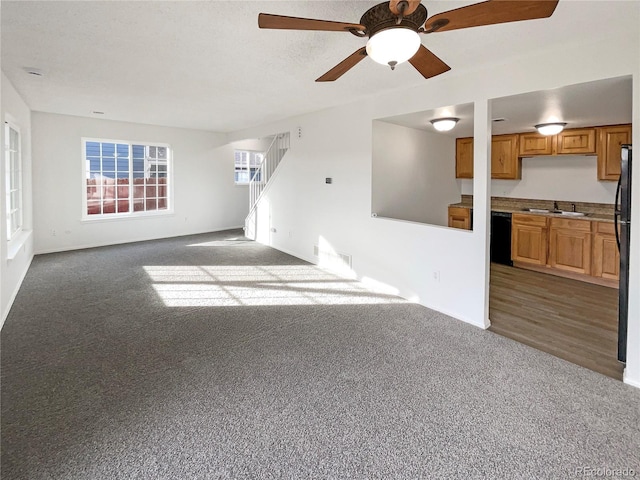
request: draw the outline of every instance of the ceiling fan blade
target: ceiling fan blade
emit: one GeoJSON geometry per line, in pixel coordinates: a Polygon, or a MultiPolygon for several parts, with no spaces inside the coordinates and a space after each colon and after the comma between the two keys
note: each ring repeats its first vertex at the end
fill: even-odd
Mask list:
{"type": "Polygon", "coordinates": [[[558,3],[558,0],[489,0],[434,15],[425,22],[425,33],[445,31],[480,26],[542,18],[546,18],[552,15],[558,3]]]}
{"type": "Polygon", "coordinates": [[[408,4],[402,13],[398,7],[398,5],[402,0],[390,0],[389,5],[390,11],[395,15],[399,15],[401,12],[403,16],[407,16],[413,13],[417,9],[421,2],[420,0],[405,0],[408,4]]]}
{"type": "Polygon", "coordinates": [[[366,47],[362,47],[316,80],[316,82],[325,82],[334,81],[341,77],[345,73],[352,68],[367,56],[366,47]]]}
{"type": "Polygon", "coordinates": [[[451,68],[422,44],[417,52],[409,61],[424,78],[430,78],[449,71],[451,68]]]}
{"type": "Polygon", "coordinates": [[[344,31],[348,32],[352,30],[363,31],[367,28],[362,25],[349,23],[310,19],[260,13],[258,20],[259,28],[274,29],[308,30],[327,31],[344,31]]]}

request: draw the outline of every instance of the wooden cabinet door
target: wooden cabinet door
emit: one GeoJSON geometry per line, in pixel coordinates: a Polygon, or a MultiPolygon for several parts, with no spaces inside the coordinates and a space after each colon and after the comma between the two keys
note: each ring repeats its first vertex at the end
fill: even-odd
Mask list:
{"type": "Polygon", "coordinates": [[[470,224],[471,219],[470,214],[470,209],[463,207],[449,207],[448,212],[448,226],[454,228],[464,229],[469,230],[471,225],[470,224]]]}
{"type": "Polygon", "coordinates": [[[557,147],[557,154],[596,154],[596,128],[585,128],[583,129],[572,129],[566,130],[556,135],[557,147]]]}
{"type": "Polygon", "coordinates": [[[591,222],[580,220],[569,220],[554,218],[551,221],[549,244],[549,265],[554,268],[571,272],[589,275],[591,271],[591,222]]]}
{"type": "Polygon", "coordinates": [[[620,166],[621,144],[630,144],[632,132],[631,125],[618,125],[620,126],[604,127],[599,127],[598,150],[598,180],[606,180],[617,181],[620,174],[620,166]]]}
{"type": "Polygon", "coordinates": [[[502,179],[517,179],[521,178],[520,162],[518,156],[518,134],[510,134],[508,135],[501,135],[493,136],[491,143],[491,178],[502,179]]]}
{"type": "Polygon", "coordinates": [[[456,178],[473,178],[473,138],[456,138],[456,178]]]}
{"type": "Polygon", "coordinates": [[[547,221],[546,217],[531,215],[526,215],[514,214],[512,217],[512,250],[511,254],[513,262],[519,262],[545,266],[547,262],[547,221]]]}
{"type": "Polygon", "coordinates": [[[521,133],[519,136],[519,156],[554,155],[553,143],[555,140],[555,136],[551,135],[542,135],[538,133],[521,133]]]}
{"type": "Polygon", "coordinates": [[[592,265],[592,270],[591,274],[596,277],[617,281],[619,277],[620,259],[616,241],[613,223],[597,222],[595,226],[596,231],[593,236],[592,265]]]}

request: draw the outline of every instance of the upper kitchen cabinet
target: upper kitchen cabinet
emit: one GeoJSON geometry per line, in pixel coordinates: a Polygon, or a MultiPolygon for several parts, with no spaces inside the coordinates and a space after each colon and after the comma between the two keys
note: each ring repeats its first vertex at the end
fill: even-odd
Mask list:
{"type": "MultiPolygon", "coordinates": [[[[508,135],[497,135],[492,137],[491,148],[491,178],[498,179],[521,179],[521,164],[518,154],[518,134],[510,134],[508,135]]],[[[456,178],[473,178],[473,138],[458,138],[456,141],[456,178]]]]}
{"type": "Polygon", "coordinates": [[[497,135],[492,137],[491,148],[491,178],[500,179],[521,179],[521,163],[518,154],[518,134],[509,134],[507,135],[497,135]]]}
{"type": "Polygon", "coordinates": [[[553,155],[555,149],[554,146],[555,136],[543,135],[536,133],[521,133],[519,136],[519,156],[553,155]]]}
{"type": "Polygon", "coordinates": [[[618,125],[598,128],[598,180],[604,180],[617,181],[621,172],[620,169],[620,160],[621,144],[631,144],[632,129],[630,125],[618,125]]]}
{"type": "Polygon", "coordinates": [[[473,178],[473,137],[469,138],[456,138],[456,178],[473,178]]]}
{"type": "Polygon", "coordinates": [[[581,128],[579,129],[571,129],[565,130],[556,135],[557,148],[556,151],[557,154],[562,154],[585,155],[596,154],[596,128],[581,128]]]}

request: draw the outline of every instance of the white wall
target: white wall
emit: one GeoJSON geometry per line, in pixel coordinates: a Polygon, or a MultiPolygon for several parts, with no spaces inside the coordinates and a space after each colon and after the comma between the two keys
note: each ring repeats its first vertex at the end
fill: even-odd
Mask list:
{"type": "Polygon", "coordinates": [[[274,136],[269,136],[267,137],[252,139],[239,140],[229,144],[233,149],[238,150],[244,150],[262,152],[266,152],[273,140],[274,136]]]}
{"type": "Polygon", "coordinates": [[[234,167],[233,150],[226,147],[226,135],[207,132],[35,112],[33,112],[34,218],[35,252],[40,253],[198,233],[240,227],[248,210],[247,190],[234,187],[234,167]],[[81,221],[83,189],[81,137],[101,138],[130,141],[167,143],[171,145],[173,157],[174,214],[170,215],[102,220],[81,221]]]}
{"type": "MultiPolygon", "coordinates": [[[[597,180],[597,156],[559,156],[549,157],[543,157],[522,158],[522,178],[518,180],[501,180],[495,179],[491,181],[491,190],[492,196],[580,202],[604,203],[613,204],[615,199],[616,182],[597,180]]],[[[469,180],[461,180],[463,194],[473,194],[473,182],[469,180]]]]}
{"type": "MultiPolygon", "coordinates": [[[[0,326],[2,326],[33,257],[33,237],[32,233],[33,219],[32,214],[33,210],[31,198],[32,190],[31,127],[31,113],[29,108],[3,73],[2,72],[1,89],[1,104],[0,108],[3,124],[9,114],[19,128],[21,135],[21,146],[23,173],[23,228],[24,234],[19,238],[21,246],[12,259],[8,259],[7,228],[5,217],[6,187],[4,179],[5,165],[5,155],[1,154],[0,169],[2,180],[0,184],[1,211],[2,219],[0,226],[0,326]]],[[[3,151],[4,153],[4,125],[1,132],[2,138],[3,151]]]]}
{"type": "Polygon", "coordinates": [[[455,139],[447,136],[374,120],[373,125],[372,166],[372,212],[383,217],[447,226],[448,222],[447,205],[460,201],[460,187],[455,178],[455,139]]]}
{"type": "MultiPolygon", "coordinates": [[[[361,278],[370,278],[393,287],[403,296],[481,327],[488,325],[488,283],[489,163],[490,99],[613,77],[634,75],[633,123],[640,124],[640,109],[637,92],[640,73],[640,39],[635,28],[640,9],[636,2],[617,2],[615,8],[628,10],[624,15],[629,21],[625,28],[612,29],[598,39],[590,35],[550,50],[537,52],[474,71],[454,70],[405,91],[399,96],[393,92],[351,104],[234,133],[229,138],[258,137],[270,132],[292,130],[300,125],[305,133],[302,139],[292,138],[291,150],[264,202],[266,212],[261,219],[277,230],[264,241],[275,247],[311,261],[313,245],[323,241],[338,252],[352,255],[354,273],[361,278]],[[412,112],[474,102],[474,232],[371,217],[372,120],[412,112]],[[326,185],[323,178],[334,177],[333,185],[326,185]],[[440,271],[440,282],[434,280],[433,271],[440,271]]],[[[625,380],[640,387],[640,296],[631,295],[629,325],[629,354],[625,380]]],[[[640,207],[635,195],[633,216],[631,292],[640,291],[640,207]]],[[[640,193],[640,169],[634,169],[634,191],[640,193]]],[[[634,143],[640,144],[640,128],[634,130],[634,143]]]]}

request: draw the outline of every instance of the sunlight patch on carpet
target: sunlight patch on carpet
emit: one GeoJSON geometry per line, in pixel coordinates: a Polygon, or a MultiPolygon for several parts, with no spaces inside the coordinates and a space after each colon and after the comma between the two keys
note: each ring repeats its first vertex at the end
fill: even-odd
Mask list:
{"type": "Polygon", "coordinates": [[[167,307],[220,306],[300,305],[330,305],[407,303],[404,299],[393,295],[373,292],[357,281],[342,278],[313,266],[299,265],[285,265],[281,266],[145,266],[144,268],[157,294],[167,307]]]}

